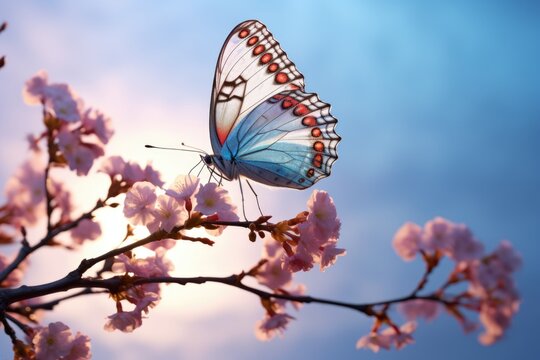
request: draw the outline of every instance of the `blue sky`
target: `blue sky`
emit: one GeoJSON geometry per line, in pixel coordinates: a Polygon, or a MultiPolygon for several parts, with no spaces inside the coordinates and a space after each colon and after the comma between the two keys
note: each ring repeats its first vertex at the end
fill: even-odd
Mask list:
{"type": "MultiPolygon", "coordinates": [[[[251,331],[262,313],[257,299],[237,291],[215,287],[204,290],[189,287],[171,295],[172,299],[150,313],[149,325],[130,335],[104,333],[101,329],[105,317],[114,310],[111,301],[94,299],[64,306],[46,320],[60,319],[93,338],[95,358],[130,354],[131,358],[201,358],[220,357],[242,359],[356,357],[386,359],[402,357],[418,359],[492,358],[536,358],[533,342],[540,317],[538,224],[540,220],[540,73],[540,7],[536,2],[516,1],[471,2],[387,1],[348,1],[198,2],[93,1],[9,2],[0,2],[0,20],[9,21],[9,29],[0,36],[0,54],[7,55],[7,67],[0,72],[0,141],[2,145],[0,179],[4,183],[26,154],[24,135],[40,128],[39,110],[22,104],[22,83],[40,69],[46,69],[52,81],[67,82],[89,103],[112,116],[117,133],[108,150],[142,162],[150,159],[170,178],[189,170],[196,160],[184,155],[149,152],[141,146],[146,143],[177,145],[181,140],[209,150],[207,116],[214,65],[224,38],[237,23],[252,18],[263,20],[306,78],[306,90],[317,92],[323,100],[332,104],[332,112],[339,120],[337,131],[343,138],[332,176],[315,185],[333,195],[343,222],[341,242],[349,254],[325,273],[312,272],[298,277],[314,295],[352,301],[382,300],[409,292],[422,272],[422,264],[404,263],[391,250],[391,237],[402,223],[409,220],[422,223],[438,215],[470,225],[475,234],[492,250],[502,238],[510,240],[524,257],[524,266],[516,277],[524,303],[504,341],[489,348],[479,345],[474,334],[465,336],[454,320],[445,315],[430,324],[420,324],[415,344],[402,351],[374,354],[353,349],[357,338],[369,331],[370,320],[343,309],[306,305],[283,338],[265,344],[256,340],[251,331]],[[94,306],[93,319],[77,318],[87,306],[94,306]]],[[[258,189],[264,207],[277,217],[291,216],[302,208],[310,192],[258,189]]],[[[196,257],[199,274],[226,275],[238,269],[225,244],[217,253],[186,248],[191,259],[196,257]]],[[[254,263],[261,248],[236,239],[234,231],[227,239],[242,256],[242,264],[254,263]]],[[[61,274],[67,269],[37,258],[34,265],[49,266],[61,274]]],[[[36,273],[32,281],[52,279],[36,273]]],[[[194,271],[179,263],[177,271],[194,271]]],[[[238,195],[235,183],[230,185],[233,196],[238,195]]],[[[0,351],[9,346],[2,338],[0,351]]]]}

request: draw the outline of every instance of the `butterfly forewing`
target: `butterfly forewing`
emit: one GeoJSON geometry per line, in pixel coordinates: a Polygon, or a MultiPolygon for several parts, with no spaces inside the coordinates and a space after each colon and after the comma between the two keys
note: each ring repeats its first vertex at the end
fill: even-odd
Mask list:
{"type": "Polygon", "coordinates": [[[251,20],[239,24],[229,35],[222,48],[216,68],[212,96],[210,114],[210,130],[212,147],[215,153],[219,153],[223,145],[234,127],[238,125],[244,117],[259,105],[274,95],[286,90],[303,89],[304,85],[303,77],[289,59],[276,40],[263,24],[255,20],[251,20]]]}

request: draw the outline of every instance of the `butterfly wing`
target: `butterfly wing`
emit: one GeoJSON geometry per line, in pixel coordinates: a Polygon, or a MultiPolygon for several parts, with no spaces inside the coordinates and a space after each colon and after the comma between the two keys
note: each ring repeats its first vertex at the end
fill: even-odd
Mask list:
{"type": "Polygon", "coordinates": [[[232,130],[223,147],[222,155],[227,158],[234,158],[240,174],[267,185],[303,189],[309,187],[319,180],[330,175],[332,165],[338,157],[336,147],[341,138],[335,131],[336,119],[330,113],[330,105],[320,100],[317,95],[299,90],[280,92],[266,100],[254,109],[232,130]]]}
{"type": "Polygon", "coordinates": [[[298,89],[304,89],[303,76],[298,71],[264,24],[255,20],[248,20],[235,27],[227,38],[221,50],[216,67],[210,109],[210,129],[211,143],[215,154],[219,154],[223,145],[233,128],[251,111],[268,98],[285,90],[298,89]]]}

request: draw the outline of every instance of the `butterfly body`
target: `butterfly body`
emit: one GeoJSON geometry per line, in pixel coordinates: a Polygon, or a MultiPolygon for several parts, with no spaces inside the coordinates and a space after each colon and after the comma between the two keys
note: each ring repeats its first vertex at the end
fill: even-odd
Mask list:
{"type": "Polygon", "coordinates": [[[225,179],[232,180],[244,176],[266,185],[302,189],[329,175],[332,164],[337,158],[336,147],[341,138],[334,131],[337,120],[329,113],[330,105],[321,101],[316,94],[304,92],[304,79],[265,26],[254,19],[240,24],[231,32],[222,48],[216,69],[210,114],[210,131],[212,145],[215,155],[209,155],[204,161],[215,166],[225,179]]]}

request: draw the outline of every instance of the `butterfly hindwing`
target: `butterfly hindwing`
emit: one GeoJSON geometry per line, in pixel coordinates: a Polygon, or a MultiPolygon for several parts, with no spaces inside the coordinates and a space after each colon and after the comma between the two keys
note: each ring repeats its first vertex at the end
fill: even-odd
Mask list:
{"type": "Polygon", "coordinates": [[[244,117],[259,105],[272,96],[287,90],[304,88],[303,76],[289,59],[278,43],[267,29],[265,25],[255,20],[249,20],[240,24],[230,33],[223,46],[217,63],[212,94],[210,113],[210,133],[212,146],[215,153],[219,153],[228,136],[244,117]]]}
{"type": "Polygon", "coordinates": [[[340,139],[335,130],[336,119],[330,113],[330,105],[321,101],[316,94],[293,90],[276,94],[260,104],[254,109],[232,130],[223,147],[222,154],[235,159],[240,173],[259,182],[269,185],[301,189],[309,187],[319,180],[330,175],[332,165],[338,157],[336,147],[340,139]]]}

